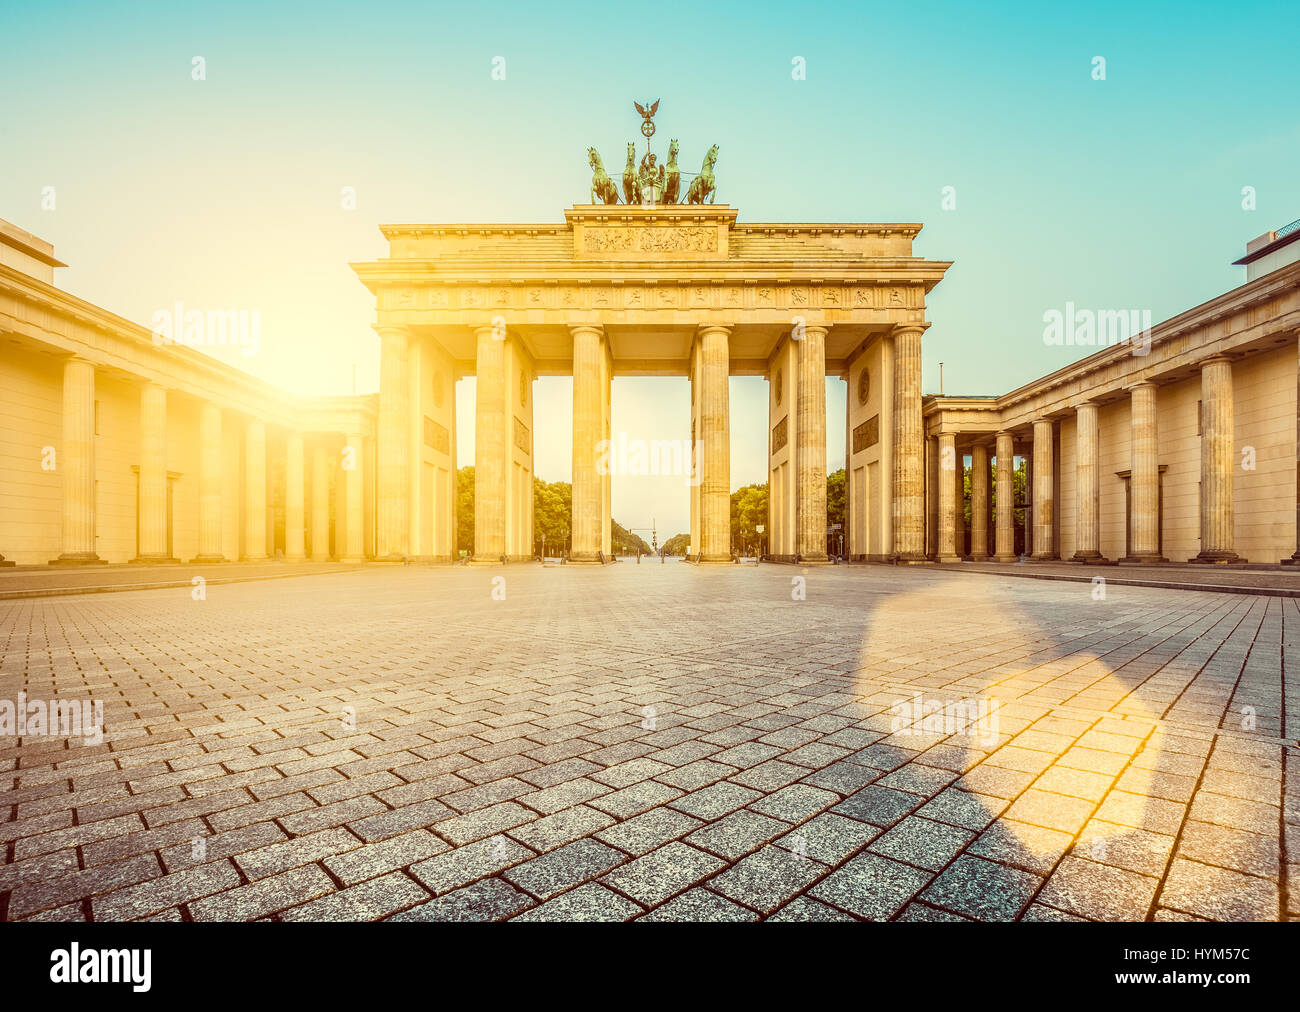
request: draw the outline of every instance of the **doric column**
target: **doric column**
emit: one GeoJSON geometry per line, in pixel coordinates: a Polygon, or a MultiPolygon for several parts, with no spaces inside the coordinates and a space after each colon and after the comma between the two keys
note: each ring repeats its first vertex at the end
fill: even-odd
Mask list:
{"type": "Polygon", "coordinates": [[[244,520],[245,542],[244,561],[258,561],[267,559],[266,532],[266,439],[264,422],[252,418],[247,424],[245,439],[245,511],[244,520]]]}
{"type": "Polygon", "coordinates": [[[1281,560],[1283,565],[1300,565],[1300,348],[1298,352],[1297,361],[1298,366],[1297,377],[1296,449],[1296,466],[1295,470],[1296,488],[1296,518],[1295,531],[1297,547],[1296,551],[1289,557],[1281,560]]]}
{"type": "Polygon", "coordinates": [[[957,548],[958,530],[960,519],[960,484],[962,473],[961,459],[956,455],[956,433],[940,433],[938,440],[939,455],[938,464],[939,481],[938,526],[938,561],[947,563],[961,561],[957,548]]]}
{"type": "Polygon", "coordinates": [[[1100,549],[1100,480],[1098,404],[1085,401],[1078,406],[1076,421],[1076,551],[1071,560],[1085,563],[1103,561],[1100,549]]]}
{"type": "MultiPolygon", "coordinates": [[[[801,339],[795,341],[797,379],[795,404],[797,428],[795,452],[796,470],[796,551],[802,562],[827,562],[826,412],[825,399],[825,349],[826,327],[806,325],[801,339]]],[[[730,497],[728,492],[728,532],[730,528],[730,497]]]]}
{"type": "Polygon", "coordinates": [[[608,471],[608,446],[601,445],[606,438],[604,431],[602,364],[605,354],[604,334],[600,325],[571,325],[573,345],[572,511],[570,561],[577,563],[594,563],[599,561],[604,541],[603,501],[604,471],[608,471]]]}
{"type": "Polygon", "coordinates": [[[894,553],[899,563],[917,563],[925,561],[924,527],[925,519],[922,412],[921,405],[921,327],[904,325],[894,329],[893,474],[893,519],[894,553]]]}
{"type": "Polygon", "coordinates": [[[381,368],[377,439],[377,482],[376,497],[378,512],[376,558],[396,562],[407,555],[410,511],[409,494],[409,406],[407,368],[408,362],[408,333],[405,327],[382,326],[376,328],[381,340],[381,368]]]}
{"type": "Polygon", "coordinates": [[[994,562],[1013,562],[1017,560],[1014,544],[1014,508],[1015,498],[1014,475],[1014,433],[1003,431],[996,434],[996,476],[995,549],[994,562]]]}
{"type": "Polygon", "coordinates": [[[222,548],[223,460],[222,409],[212,402],[204,402],[200,408],[199,431],[199,509],[198,554],[193,561],[208,564],[226,561],[222,548]]]}
{"type": "Polygon", "coordinates": [[[313,561],[328,561],[330,556],[329,471],[329,452],[325,446],[318,445],[313,449],[311,483],[312,487],[311,516],[311,557],[313,561]]]}
{"type": "Polygon", "coordinates": [[[95,371],[91,361],[73,357],[64,362],[62,409],[62,444],[57,465],[62,474],[62,553],[53,563],[74,565],[101,563],[95,549],[95,371]]]}
{"type": "Polygon", "coordinates": [[[509,459],[509,443],[506,426],[509,413],[506,386],[506,335],[501,328],[486,326],[476,328],[476,392],[474,550],[473,562],[500,563],[506,551],[506,487],[509,459]]]}
{"type": "Polygon", "coordinates": [[[138,551],[133,563],[158,563],[170,561],[167,549],[167,502],[166,435],[167,398],[165,388],[155,382],[147,382],[141,389],[140,414],[140,456],[138,482],[138,551]]]}
{"type": "Polygon", "coordinates": [[[305,556],[304,452],[302,435],[297,432],[291,432],[286,439],[285,494],[285,558],[289,561],[303,561],[305,556]]]}
{"type": "Polygon", "coordinates": [[[1234,535],[1233,473],[1235,458],[1234,406],[1232,364],[1226,356],[1213,356],[1202,363],[1201,517],[1201,550],[1194,561],[1216,563],[1238,562],[1239,557],[1233,549],[1234,535]]]}
{"type": "Polygon", "coordinates": [[[1033,553],[1032,558],[1038,560],[1049,560],[1058,558],[1055,524],[1055,492],[1053,448],[1054,432],[1053,422],[1049,419],[1038,419],[1033,422],[1033,553]]]}
{"type": "Polygon", "coordinates": [[[701,563],[723,563],[732,561],[730,540],[729,397],[729,327],[711,324],[700,327],[697,338],[701,381],[701,431],[699,435],[702,445],[701,494],[701,563]]]}
{"type": "Polygon", "coordinates": [[[971,557],[973,561],[986,561],[989,556],[989,528],[990,484],[989,454],[987,444],[977,443],[972,446],[971,505],[971,557]]]}
{"type": "Polygon", "coordinates": [[[363,442],[361,434],[348,434],[343,466],[343,479],[345,483],[346,504],[345,533],[340,561],[355,563],[365,561],[364,525],[363,442]]]}
{"type": "Polygon", "coordinates": [[[1159,496],[1158,427],[1156,410],[1157,388],[1153,382],[1141,382],[1131,389],[1130,527],[1131,541],[1128,547],[1128,560],[1142,562],[1164,562],[1159,549],[1159,496]]]}

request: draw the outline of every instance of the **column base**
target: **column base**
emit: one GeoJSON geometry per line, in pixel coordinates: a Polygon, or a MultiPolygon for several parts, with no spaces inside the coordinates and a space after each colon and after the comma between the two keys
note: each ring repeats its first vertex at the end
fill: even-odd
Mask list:
{"type": "Polygon", "coordinates": [[[1049,562],[1060,561],[1059,555],[1055,553],[1034,553],[1029,556],[1029,561],[1040,562],[1049,562]]]}
{"type": "Polygon", "coordinates": [[[702,555],[698,557],[698,563],[705,565],[727,565],[734,564],[734,558],[728,554],[717,554],[715,555],[702,555]]]}
{"type": "Polygon", "coordinates": [[[828,554],[824,553],[800,555],[797,558],[798,563],[802,565],[815,565],[830,564],[830,558],[828,554]]]}
{"type": "Polygon", "coordinates": [[[944,564],[959,563],[963,561],[962,557],[955,554],[941,554],[937,556],[937,561],[944,564]]]}
{"type": "Polygon", "coordinates": [[[48,565],[69,566],[94,565],[107,565],[107,561],[100,558],[97,553],[90,552],[86,553],[65,553],[50,561],[48,565]]]}
{"type": "MultiPolygon", "coordinates": [[[[1300,550],[1297,550],[1292,556],[1282,559],[1279,564],[1284,566],[1291,565],[1300,565],[1300,550]]],[[[6,563],[0,562],[0,566],[6,563]]]]}
{"type": "Polygon", "coordinates": [[[164,555],[141,555],[129,560],[129,564],[136,565],[180,565],[181,559],[171,557],[164,555]]]}
{"type": "Polygon", "coordinates": [[[893,561],[897,565],[930,565],[935,561],[920,553],[909,553],[895,556],[893,561]]]}
{"type": "Polygon", "coordinates": [[[17,563],[11,560],[7,560],[0,554],[0,568],[11,567],[15,566],[17,563]]]}
{"type": "Polygon", "coordinates": [[[361,564],[367,561],[363,556],[348,556],[335,560],[339,563],[352,564],[361,564]]]}
{"type": "Polygon", "coordinates": [[[331,557],[327,555],[313,555],[309,557],[309,561],[316,562],[331,562],[331,557]]]}
{"type": "Polygon", "coordinates": [[[230,562],[227,558],[221,555],[206,555],[200,554],[190,560],[191,564],[202,564],[207,565],[230,562]]]}
{"type": "Polygon", "coordinates": [[[1223,565],[1244,561],[1232,550],[1211,550],[1202,552],[1188,560],[1189,563],[1223,565]]]}
{"type": "Polygon", "coordinates": [[[398,553],[390,553],[383,556],[378,556],[371,560],[374,564],[397,565],[402,565],[406,564],[407,560],[406,556],[398,553]]]}
{"type": "Polygon", "coordinates": [[[1013,554],[993,554],[988,561],[999,563],[1018,563],[1020,560],[1020,556],[1013,554]]]}
{"type": "Polygon", "coordinates": [[[476,555],[470,558],[468,564],[475,567],[498,566],[505,565],[506,559],[504,555],[498,555],[494,556],[488,555],[476,555]]]}
{"type": "Polygon", "coordinates": [[[265,562],[270,561],[270,557],[266,555],[252,556],[246,556],[248,555],[240,557],[239,561],[244,563],[265,562]]]}
{"type": "Polygon", "coordinates": [[[1144,564],[1167,563],[1168,559],[1156,553],[1143,553],[1126,556],[1118,560],[1121,564],[1144,564]]]}
{"type": "Polygon", "coordinates": [[[1068,561],[1073,563],[1088,564],[1106,564],[1108,561],[1100,552],[1091,551],[1087,552],[1076,552],[1068,561]]]}

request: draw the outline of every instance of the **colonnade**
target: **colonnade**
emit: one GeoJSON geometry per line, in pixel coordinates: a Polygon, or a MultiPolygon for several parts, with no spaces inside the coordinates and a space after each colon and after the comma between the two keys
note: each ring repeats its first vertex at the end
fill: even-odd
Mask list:
{"type": "MultiPolygon", "coordinates": [[[[1025,423],[992,433],[938,432],[935,447],[940,456],[938,504],[937,558],[948,562],[961,555],[963,454],[957,452],[958,444],[968,444],[971,460],[971,519],[969,559],[1016,563],[1014,479],[1017,442],[1026,427],[1029,483],[1026,557],[1041,561],[1061,559],[1061,538],[1058,530],[1056,445],[1059,424],[1069,413],[1029,418],[1025,423]],[[990,451],[996,476],[994,500],[990,511],[990,451]]],[[[1234,402],[1232,361],[1224,355],[1213,355],[1200,362],[1200,552],[1190,561],[1217,563],[1239,561],[1234,548],[1234,402]]],[[[1130,481],[1126,562],[1164,562],[1161,545],[1159,437],[1156,382],[1145,378],[1126,389],[1130,412],[1130,481]]],[[[1103,557],[1101,523],[1102,450],[1097,399],[1082,399],[1074,405],[1074,551],[1067,561],[1090,563],[1110,561],[1103,557]]]]}
{"type": "MultiPolygon", "coordinates": [[[[204,400],[198,408],[197,547],[193,562],[265,561],[274,553],[268,542],[268,446],[266,421],[204,400]],[[239,516],[242,550],[224,537],[224,519],[233,494],[226,462],[225,434],[229,425],[242,426],[243,462],[239,516]]],[[[62,439],[55,468],[61,475],[62,552],[51,564],[90,565],[104,562],[97,548],[96,455],[96,364],[80,355],[64,359],[62,390],[62,439]]],[[[137,532],[137,552],[132,562],[157,564],[180,561],[172,556],[168,493],[168,445],[169,391],[163,384],[148,378],[140,385],[137,532]]],[[[339,558],[356,562],[365,559],[363,498],[362,433],[350,433],[336,463],[318,434],[311,476],[312,559],[330,558],[330,469],[338,466],[344,487],[347,506],[337,532],[339,558]]],[[[290,429],[284,436],[284,559],[295,562],[307,558],[308,511],[306,498],[305,433],[290,429]]]]}

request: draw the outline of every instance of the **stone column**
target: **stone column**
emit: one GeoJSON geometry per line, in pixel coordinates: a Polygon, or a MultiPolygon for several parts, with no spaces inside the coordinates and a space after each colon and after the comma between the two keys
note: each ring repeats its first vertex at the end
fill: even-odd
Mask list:
{"type": "Polygon", "coordinates": [[[603,499],[604,471],[608,471],[608,446],[603,454],[601,444],[605,438],[602,379],[605,337],[600,325],[571,325],[573,345],[572,509],[570,563],[598,563],[604,542],[603,499]]]}
{"type": "MultiPolygon", "coordinates": [[[[1300,349],[1298,349],[1296,437],[1296,467],[1295,471],[1296,483],[1296,530],[1297,550],[1289,557],[1280,561],[1284,565],[1300,565],[1300,349]]],[[[1296,333],[1300,336],[1300,332],[1296,333]]]]}
{"type": "Polygon", "coordinates": [[[1054,431],[1053,422],[1049,419],[1037,419],[1033,423],[1033,559],[1043,561],[1059,558],[1054,518],[1055,506],[1054,455],[1053,451],[1054,431]]]}
{"type": "Polygon", "coordinates": [[[701,496],[701,563],[728,563],[732,561],[730,537],[729,400],[729,327],[711,324],[701,326],[697,337],[701,382],[701,430],[699,437],[702,443],[701,496]]]}
{"type": "Polygon", "coordinates": [[[299,432],[293,432],[288,435],[286,443],[285,496],[285,558],[289,561],[303,561],[306,557],[305,547],[304,460],[303,438],[299,432]]]}
{"type": "Polygon", "coordinates": [[[344,458],[343,478],[345,482],[346,504],[345,532],[340,562],[358,563],[365,560],[364,520],[363,437],[359,434],[348,434],[346,444],[347,452],[344,458]]]}
{"type": "Polygon", "coordinates": [[[938,561],[948,563],[961,561],[957,546],[960,517],[960,484],[962,473],[961,461],[957,454],[955,433],[940,433],[938,440],[939,501],[938,506],[938,542],[937,549],[938,561]]]}
{"type": "Polygon", "coordinates": [[[476,398],[474,548],[473,562],[500,563],[506,551],[506,485],[509,461],[509,443],[506,426],[510,419],[509,402],[506,390],[506,345],[504,332],[491,326],[476,327],[476,398]]]}
{"type": "Polygon", "coordinates": [[[1071,561],[1086,563],[1105,561],[1100,551],[1100,478],[1098,404],[1085,402],[1078,405],[1076,423],[1076,485],[1077,495],[1076,518],[1076,551],[1071,561]]]}
{"type": "Polygon", "coordinates": [[[140,419],[140,455],[138,485],[138,553],[132,561],[138,563],[161,563],[170,561],[167,548],[167,501],[166,434],[167,399],[165,387],[149,381],[141,388],[140,419]]]}
{"type": "Polygon", "coordinates": [[[921,327],[903,325],[894,329],[894,354],[893,509],[894,552],[897,562],[907,564],[925,562],[925,517],[923,439],[921,397],[921,327]]]}
{"type": "Polygon", "coordinates": [[[266,528],[266,440],[264,422],[252,418],[247,424],[245,440],[245,513],[244,520],[245,542],[244,561],[259,561],[267,559],[266,528]]]}
{"type": "Polygon", "coordinates": [[[318,445],[313,449],[311,478],[312,488],[311,519],[311,557],[313,561],[328,561],[330,556],[329,469],[329,452],[324,446],[318,445]]]}
{"type": "MultiPolygon", "coordinates": [[[[827,562],[827,524],[825,368],[825,349],[826,327],[807,325],[802,338],[794,342],[797,374],[795,410],[797,427],[795,452],[796,470],[796,550],[801,562],[827,562]]],[[[728,491],[728,533],[730,529],[730,499],[728,491]]]]}
{"type": "Polygon", "coordinates": [[[971,506],[971,557],[973,561],[986,561],[989,557],[989,540],[990,474],[988,446],[983,443],[976,443],[972,447],[971,506]]]}
{"type": "Polygon", "coordinates": [[[1201,509],[1201,550],[1193,562],[1224,563],[1240,561],[1234,550],[1234,481],[1235,449],[1233,377],[1231,360],[1224,356],[1213,356],[1202,363],[1201,509]]]}
{"type": "Polygon", "coordinates": [[[227,561],[222,549],[224,465],[222,422],[222,408],[210,402],[204,402],[200,409],[199,432],[200,445],[199,460],[199,552],[193,562],[209,564],[227,561]]]}
{"type": "Polygon", "coordinates": [[[1141,382],[1131,389],[1130,531],[1131,541],[1128,547],[1128,560],[1140,562],[1163,562],[1159,549],[1159,491],[1157,399],[1157,386],[1151,382],[1141,382]]]}
{"type": "Polygon", "coordinates": [[[994,562],[1012,562],[1017,561],[1014,545],[1014,434],[1008,431],[996,433],[996,478],[995,549],[994,562]]]}
{"type": "Polygon", "coordinates": [[[376,499],[378,514],[376,558],[385,561],[400,561],[407,555],[410,515],[409,490],[409,405],[407,372],[408,358],[408,333],[405,327],[382,326],[376,328],[381,340],[381,369],[377,437],[377,476],[376,499]]]}
{"type": "Polygon", "coordinates": [[[56,464],[62,474],[62,554],[52,563],[72,565],[103,563],[95,551],[95,367],[90,361],[74,357],[64,362],[62,406],[62,443],[56,464]]]}

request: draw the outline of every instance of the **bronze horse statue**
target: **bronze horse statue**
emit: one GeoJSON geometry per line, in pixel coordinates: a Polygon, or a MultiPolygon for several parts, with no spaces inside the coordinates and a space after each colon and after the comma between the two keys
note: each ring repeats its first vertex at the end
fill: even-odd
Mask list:
{"type": "Polygon", "coordinates": [[[715,143],[708,151],[704,159],[700,173],[691,183],[686,198],[686,203],[694,204],[712,203],[716,193],[715,179],[713,170],[716,164],[719,148],[715,143]]]}
{"type": "Polygon", "coordinates": [[[628,205],[641,203],[641,195],[638,183],[638,174],[635,159],[635,143],[628,142],[627,159],[622,178],[625,200],[628,205]]]}
{"type": "Polygon", "coordinates": [[[666,178],[663,195],[663,203],[674,204],[678,202],[680,190],[680,171],[677,163],[678,143],[677,139],[671,139],[666,166],[666,178]]]}
{"type": "Polygon", "coordinates": [[[617,188],[607,173],[596,149],[593,147],[588,149],[590,167],[593,171],[591,189],[592,203],[616,204],[618,200],[618,193],[617,188]]]}

